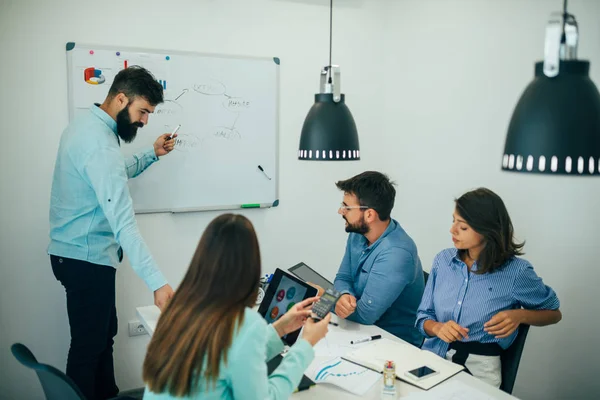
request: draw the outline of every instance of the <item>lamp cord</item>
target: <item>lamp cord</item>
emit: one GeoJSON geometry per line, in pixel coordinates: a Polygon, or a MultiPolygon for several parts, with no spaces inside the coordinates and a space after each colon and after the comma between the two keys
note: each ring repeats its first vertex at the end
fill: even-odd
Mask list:
{"type": "Polygon", "coordinates": [[[330,39],[329,64],[329,72],[328,83],[331,84],[332,82],[331,70],[332,62],[332,8],[333,0],[330,0],[330,39]]]}
{"type": "Polygon", "coordinates": [[[565,44],[566,42],[566,36],[565,31],[567,16],[568,16],[567,9],[567,0],[564,0],[563,3],[563,23],[561,39],[561,44],[565,44]]]}

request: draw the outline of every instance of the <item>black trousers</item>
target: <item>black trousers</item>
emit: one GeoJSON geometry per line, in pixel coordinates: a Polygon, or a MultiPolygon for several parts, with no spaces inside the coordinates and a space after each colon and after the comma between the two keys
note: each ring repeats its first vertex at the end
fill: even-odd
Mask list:
{"type": "Polygon", "coordinates": [[[50,256],[53,271],[57,280],[61,282],[65,289],[67,302],[67,310],[70,328],[71,340],[67,363],[66,374],[76,383],[88,400],[103,400],[117,395],[119,390],[115,382],[113,359],[113,339],[117,332],[117,319],[115,303],[115,281],[116,271],[113,267],[94,264],[84,261],[55,256],[50,256]]]}

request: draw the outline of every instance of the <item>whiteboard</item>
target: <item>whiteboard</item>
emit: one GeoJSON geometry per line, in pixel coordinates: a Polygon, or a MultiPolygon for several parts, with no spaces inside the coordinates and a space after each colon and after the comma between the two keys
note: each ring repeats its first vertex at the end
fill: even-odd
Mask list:
{"type": "Polygon", "coordinates": [[[83,45],[68,42],[67,49],[69,116],[71,120],[94,104],[103,102],[116,74],[127,66],[140,65],[148,69],[163,86],[165,102],[157,106],[145,127],[139,129],[135,140],[129,145],[121,141],[124,154],[128,156],[151,146],[160,134],[171,132],[177,125],[181,125],[174,150],[151,166],[139,176],[128,180],[135,212],[170,212],[228,209],[247,207],[272,207],[278,205],[278,158],[279,58],[259,58],[174,51],[139,49],[110,46],[83,45]]]}

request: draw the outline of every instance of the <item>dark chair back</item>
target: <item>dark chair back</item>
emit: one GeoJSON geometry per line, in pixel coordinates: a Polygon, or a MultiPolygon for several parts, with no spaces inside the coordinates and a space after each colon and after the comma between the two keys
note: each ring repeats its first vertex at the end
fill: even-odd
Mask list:
{"type": "Polygon", "coordinates": [[[516,338],[509,348],[503,351],[501,355],[501,368],[502,382],[500,388],[500,390],[512,395],[513,388],[516,380],[517,373],[529,328],[529,325],[523,324],[519,326],[519,330],[516,338]]]}
{"type": "Polygon", "coordinates": [[[427,282],[429,277],[429,273],[425,271],[423,271],[424,280],[424,284],[427,285],[427,282]]]}
{"type": "MultiPolygon", "coordinates": [[[[16,343],[11,346],[11,350],[15,358],[23,365],[34,370],[37,374],[47,400],[86,400],[84,395],[73,381],[61,371],[49,365],[39,363],[30,350],[24,344],[16,343]]],[[[136,393],[139,397],[134,397],[122,395],[109,400],[134,400],[141,399],[144,393],[143,388],[131,391],[136,393]]]]}
{"type": "Polygon", "coordinates": [[[85,400],[84,395],[70,378],[57,369],[49,365],[39,363],[30,350],[24,345],[20,343],[16,343],[11,346],[11,350],[15,358],[23,365],[34,370],[37,374],[41,384],[47,400],[85,400]]]}

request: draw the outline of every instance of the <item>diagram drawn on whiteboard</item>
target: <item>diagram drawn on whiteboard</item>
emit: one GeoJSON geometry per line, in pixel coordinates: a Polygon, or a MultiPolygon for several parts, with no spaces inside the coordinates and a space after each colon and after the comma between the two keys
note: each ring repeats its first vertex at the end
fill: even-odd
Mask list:
{"type": "Polygon", "coordinates": [[[209,96],[220,96],[224,97],[221,104],[223,108],[235,114],[235,116],[232,124],[215,127],[215,131],[212,133],[214,137],[230,140],[239,140],[243,137],[235,127],[241,112],[250,108],[250,101],[245,98],[228,94],[226,85],[222,82],[216,79],[211,78],[206,82],[194,85],[194,91],[202,95],[209,96]]]}

